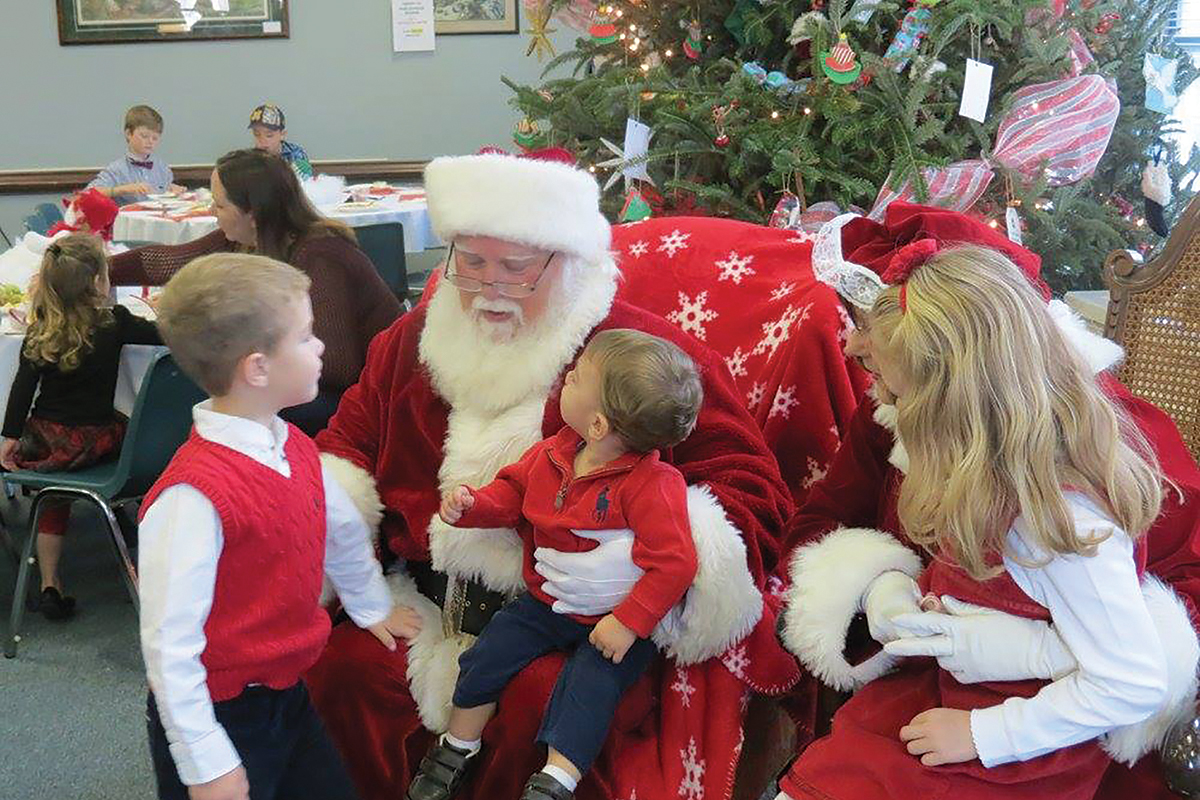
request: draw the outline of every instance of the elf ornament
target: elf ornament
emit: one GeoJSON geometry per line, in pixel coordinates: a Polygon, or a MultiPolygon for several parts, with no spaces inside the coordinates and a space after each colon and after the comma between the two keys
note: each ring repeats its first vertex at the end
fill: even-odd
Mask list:
{"type": "Polygon", "coordinates": [[[838,42],[831,51],[826,51],[821,54],[822,67],[825,74],[835,84],[843,85],[851,83],[859,77],[862,67],[856,60],[856,52],[848,45],[846,33],[840,33],[838,42]]]}
{"type": "Polygon", "coordinates": [[[725,130],[725,119],[727,115],[736,105],[736,100],[728,105],[724,106],[714,106],[712,112],[717,135],[714,140],[714,144],[719,148],[726,148],[731,141],[725,130]]]}
{"type": "Polygon", "coordinates": [[[699,19],[693,19],[685,24],[681,19],[680,26],[686,29],[686,37],[683,42],[682,48],[686,57],[691,60],[698,60],[702,53],[703,49],[701,25],[699,19]]]}
{"type": "Polygon", "coordinates": [[[515,143],[519,145],[523,150],[529,150],[533,145],[539,132],[536,122],[526,117],[517,123],[513,136],[515,143]]]}

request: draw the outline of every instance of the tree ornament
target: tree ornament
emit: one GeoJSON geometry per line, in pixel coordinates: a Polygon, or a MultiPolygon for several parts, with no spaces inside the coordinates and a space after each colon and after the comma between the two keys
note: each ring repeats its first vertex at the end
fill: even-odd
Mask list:
{"type": "Polygon", "coordinates": [[[1164,207],[1171,202],[1171,181],[1166,161],[1162,159],[1162,150],[1161,145],[1154,156],[1147,164],[1142,177],[1141,187],[1145,200],[1145,213],[1147,222],[1152,230],[1160,236],[1167,237],[1170,231],[1164,213],[1164,207]]]}
{"type": "Polygon", "coordinates": [[[547,57],[554,57],[556,53],[548,35],[557,30],[548,27],[552,12],[549,2],[542,2],[529,12],[529,28],[525,31],[532,36],[526,51],[526,57],[536,52],[539,62],[547,57]]]}
{"type": "Polygon", "coordinates": [[[639,222],[652,216],[652,209],[649,203],[637,188],[630,188],[627,194],[625,202],[619,216],[619,222],[639,222]]]}
{"type": "Polygon", "coordinates": [[[589,28],[589,33],[592,43],[596,45],[607,45],[616,42],[618,38],[618,33],[613,17],[607,10],[602,11],[598,8],[593,23],[589,28]]]}
{"type": "Polygon", "coordinates": [[[1116,23],[1122,19],[1121,14],[1114,12],[1107,12],[1101,16],[1101,18],[1095,28],[1096,33],[1102,35],[1108,34],[1116,23]]]}
{"type": "Polygon", "coordinates": [[[922,41],[929,31],[932,14],[928,7],[914,3],[904,18],[899,29],[884,54],[884,59],[895,64],[894,70],[899,73],[905,69],[911,56],[915,55],[922,41]]]}
{"type": "Polygon", "coordinates": [[[832,82],[842,85],[848,84],[857,79],[861,71],[861,65],[856,60],[856,52],[848,45],[846,33],[840,33],[838,42],[831,51],[822,52],[821,57],[822,67],[825,74],[832,82]]]}
{"type": "Polygon", "coordinates": [[[714,144],[721,149],[727,147],[730,142],[730,138],[726,133],[722,132],[715,137],[714,144]]]}
{"type": "Polygon", "coordinates": [[[516,124],[513,137],[515,143],[519,145],[522,149],[527,150],[532,147],[539,133],[539,130],[536,122],[528,117],[525,117],[516,124]]]}
{"type": "Polygon", "coordinates": [[[703,52],[702,31],[699,19],[693,19],[685,23],[682,19],[679,25],[686,30],[686,37],[683,42],[682,48],[686,57],[691,60],[698,60],[703,52]]]}

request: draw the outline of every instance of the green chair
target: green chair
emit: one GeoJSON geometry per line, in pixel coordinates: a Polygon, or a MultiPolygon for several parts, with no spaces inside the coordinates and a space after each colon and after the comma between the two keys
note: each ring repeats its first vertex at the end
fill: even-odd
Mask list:
{"type": "Polygon", "coordinates": [[[118,458],[77,471],[53,472],[15,471],[4,476],[5,482],[37,491],[30,513],[28,537],[21,557],[13,598],[9,635],[5,643],[4,656],[14,658],[20,639],[20,627],[26,604],[24,600],[33,563],[37,526],[43,503],[46,499],[85,500],[98,507],[107,523],[109,535],[128,591],[136,608],[138,603],[136,570],[114,511],[141,498],[163,471],[175,452],[188,436],[192,425],[192,407],[206,396],[180,369],[165,349],[154,358],[140,387],[118,458]]]}
{"type": "Polygon", "coordinates": [[[378,272],[388,286],[402,302],[406,300],[408,292],[403,227],[400,223],[393,222],[361,226],[354,229],[359,246],[372,262],[378,272]]]}

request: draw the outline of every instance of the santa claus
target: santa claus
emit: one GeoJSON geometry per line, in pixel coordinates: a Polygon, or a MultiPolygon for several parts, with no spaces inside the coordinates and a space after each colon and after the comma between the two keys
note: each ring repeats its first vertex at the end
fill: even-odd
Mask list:
{"type": "MultiPolygon", "coordinates": [[[[751,690],[782,689],[799,679],[796,664],[775,642],[775,599],[761,590],[776,560],[775,539],[791,509],[789,493],[720,356],[659,318],[615,299],[618,276],[595,179],[557,156],[524,157],[490,153],[432,160],[424,176],[435,231],[453,247],[430,299],[375,338],[363,373],[317,440],[328,463],[379,531],[386,558],[396,557],[388,577],[397,601],[418,610],[424,623],[419,635],[389,654],[351,625],[338,626],[308,680],[315,702],[366,798],[401,798],[434,733],[444,731],[460,655],[498,607],[523,590],[521,530],[464,530],[448,527],[436,515],[441,491],[463,484],[482,486],[535,442],[560,430],[561,380],[593,333],[610,328],[636,328],[672,341],[694,358],[703,379],[704,401],[694,433],[664,456],[688,481],[688,515],[700,565],[697,578],[680,606],[653,632],[663,655],[622,699],[602,756],[577,789],[578,798],[729,797],[741,745],[746,701],[751,690]]],[[[563,657],[554,653],[534,662],[507,686],[461,798],[515,798],[545,756],[531,745],[563,657]]],[[[632,535],[627,531],[607,531],[575,552],[537,550],[537,570],[560,613],[601,614],[613,608],[627,584],[632,535]]]]}
{"type": "MultiPolygon", "coordinates": [[[[816,678],[839,690],[857,690],[898,667],[903,656],[932,656],[961,684],[1056,678],[1076,670],[1075,660],[1053,627],[1041,622],[951,601],[942,613],[927,614],[921,630],[896,631],[890,621],[905,612],[919,613],[914,580],[929,557],[905,538],[897,513],[898,490],[908,466],[908,455],[896,432],[897,407],[885,388],[876,388],[859,408],[830,467],[788,526],[784,550],[792,550],[783,635],[786,642],[816,678]],[[899,634],[907,638],[879,647],[899,634]]],[[[1098,787],[1071,787],[1099,800],[1175,797],[1165,786],[1156,751],[1173,725],[1194,715],[1199,646],[1193,625],[1200,596],[1200,473],[1170,418],[1105,374],[1100,381],[1107,393],[1143,431],[1172,486],[1165,494],[1161,514],[1146,535],[1146,573],[1142,592],[1169,659],[1168,700],[1158,714],[1141,723],[1114,730],[1100,744],[1113,760],[1098,787]]],[[[883,287],[880,275],[898,248],[919,239],[977,243],[1002,251],[1049,295],[1039,277],[1040,258],[978,222],[948,210],[895,202],[881,223],[847,214],[824,226],[813,248],[813,269],[817,276],[835,288],[855,315],[870,309],[883,287]]],[[[1097,373],[1105,373],[1121,359],[1120,347],[1089,332],[1061,301],[1050,301],[1050,314],[1097,373]]],[[[867,758],[866,766],[839,784],[837,797],[924,797],[927,789],[897,784],[897,771],[885,776],[878,759],[867,758]]],[[[982,787],[970,797],[1030,797],[1063,796],[1047,783],[1057,765],[1009,773],[1004,788],[982,787]]],[[[871,369],[869,332],[855,331],[845,349],[871,369]]],[[[871,710],[836,721],[842,732],[875,726],[880,715],[871,710]]],[[[812,796],[796,770],[781,782],[783,800],[812,796]]],[[[935,768],[921,773],[932,782],[944,781],[935,768]]]]}

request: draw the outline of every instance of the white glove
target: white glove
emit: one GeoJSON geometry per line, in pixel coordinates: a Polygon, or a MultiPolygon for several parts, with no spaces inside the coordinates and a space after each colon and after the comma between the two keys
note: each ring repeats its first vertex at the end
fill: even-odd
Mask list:
{"type": "Polygon", "coordinates": [[[893,621],[896,617],[920,612],[920,590],[915,580],[903,572],[890,570],[876,577],[869,585],[862,598],[862,607],[865,612],[871,637],[882,645],[906,635],[894,626],[893,621]]]}
{"type": "Polygon", "coordinates": [[[1077,669],[1077,663],[1053,627],[1046,623],[963,602],[945,594],[941,599],[948,614],[928,612],[901,615],[891,621],[902,637],[886,644],[885,651],[896,656],[931,656],[960,683],[1038,679],[1055,680],[1077,669]]]}
{"type": "Polygon", "coordinates": [[[634,535],[630,529],[612,529],[608,530],[572,530],[578,536],[599,541],[597,548],[584,552],[566,552],[545,548],[535,548],[535,569],[545,580],[542,590],[556,599],[551,608],[556,613],[596,616],[609,613],[626,598],[644,571],[633,563],[631,554],[634,535]]]}

